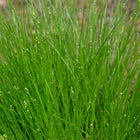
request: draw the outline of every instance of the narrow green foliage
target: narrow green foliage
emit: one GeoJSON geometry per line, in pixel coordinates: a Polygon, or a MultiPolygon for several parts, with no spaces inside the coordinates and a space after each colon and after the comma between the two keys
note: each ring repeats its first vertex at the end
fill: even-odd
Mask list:
{"type": "Polygon", "coordinates": [[[32,1],[22,0],[20,7],[16,7],[8,1],[8,15],[6,16],[0,11],[0,139],[11,140],[23,140],[64,139],[74,139],[78,140],[85,139],[105,139],[103,140],[138,139],[140,136],[140,70],[140,40],[139,22],[140,18],[139,11],[140,2],[137,2],[130,13],[129,2],[126,9],[126,1],[119,0],[110,10],[109,2],[97,1],[96,0],[78,4],[78,1],[67,0],[69,1],[38,0],[38,2],[32,1]]]}

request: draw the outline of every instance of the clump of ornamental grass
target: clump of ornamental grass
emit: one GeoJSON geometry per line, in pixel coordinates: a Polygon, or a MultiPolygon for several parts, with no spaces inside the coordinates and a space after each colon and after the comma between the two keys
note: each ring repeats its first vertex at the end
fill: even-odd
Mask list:
{"type": "Polygon", "coordinates": [[[108,15],[109,9],[108,3],[102,3],[98,4],[98,1],[89,1],[80,5],[76,4],[77,1],[46,1],[40,0],[37,2],[31,1],[24,1],[24,7],[14,7],[12,3],[8,3],[8,14],[6,17],[1,11],[0,18],[0,139],[10,140],[31,139],[39,140],[46,139],[118,139],[138,139],[140,136],[140,103],[140,47],[140,37],[138,28],[139,12],[139,0],[135,5],[134,9],[130,13],[129,4],[124,1],[117,1],[108,15]]]}

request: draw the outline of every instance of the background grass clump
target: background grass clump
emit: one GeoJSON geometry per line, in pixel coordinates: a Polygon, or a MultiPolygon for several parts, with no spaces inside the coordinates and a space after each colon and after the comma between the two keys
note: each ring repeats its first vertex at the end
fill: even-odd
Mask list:
{"type": "Polygon", "coordinates": [[[8,3],[8,15],[0,14],[0,139],[17,140],[36,139],[34,140],[53,139],[74,139],[78,140],[85,139],[107,139],[111,140],[116,139],[138,139],[140,136],[140,59],[140,37],[138,27],[140,1],[136,2],[134,9],[130,12],[129,3],[124,0],[117,1],[108,15],[110,9],[108,3],[96,1],[88,1],[79,5],[74,1],[44,1],[39,0],[37,3],[30,0],[30,2],[24,1],[24,7],[15,7],[10,3],[8,3]]]}

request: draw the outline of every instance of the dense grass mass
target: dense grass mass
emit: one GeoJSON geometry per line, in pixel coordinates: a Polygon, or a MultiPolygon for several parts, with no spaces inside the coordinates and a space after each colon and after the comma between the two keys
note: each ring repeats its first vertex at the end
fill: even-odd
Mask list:
{"type": "Polygon", "coordinates": [[[71,0],[67,1],[63,1],[39,0],[37,5],[34,1],[24,2],[24,7],[17,11],[11,3],[8,3],[8,16],[0,14],[0,140],[44,140],[48,139],[53,140],[57,139],[64,140],[71,139],[80,140],[84,139],[113,140],[134,140],[140,138],[140,52],[140,37],[138,29],[139,9],[140,3],[138,0],[133,11],[129,11],[129,4],[125,5],[126,1],[121,0],[115,4],[109,16],[108,15],[108,3],[96,1],[90,1],[82,4],[78,7],[75,2],[71,0]]]}

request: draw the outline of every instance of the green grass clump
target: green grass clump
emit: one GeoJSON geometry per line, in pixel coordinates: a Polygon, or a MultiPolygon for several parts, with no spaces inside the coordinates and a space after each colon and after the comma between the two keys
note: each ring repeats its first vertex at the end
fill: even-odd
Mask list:
{"type": "Polygon", "coordinates": [[[140,59],[140,37],[138,29],[139,9],[139,2],[136,3],[134,10],[130,13],[128,8],[125,5],[125,1],[119,1],[113,8],[108,18],[108,4],[103,2],[99,4],[95,1],[89,2],[79,7],[72,1],[63,2],[59,1],[40,1],[36,5],[34,1],[26,2],[24,6],[17,11],[12,4],[8,3],[8,16],[0,14],[0,139],[16,140],[38,140],[49,139],[53,140],[58,139],[76,139],[74,140],[89,139],[119,140],[121,139],[134,140],[140,138],[140,59]]]}

